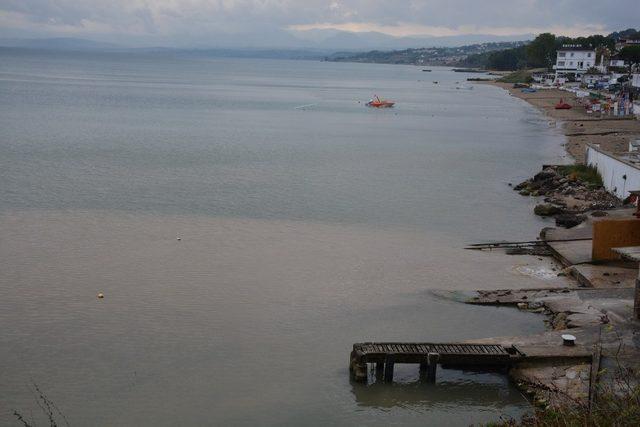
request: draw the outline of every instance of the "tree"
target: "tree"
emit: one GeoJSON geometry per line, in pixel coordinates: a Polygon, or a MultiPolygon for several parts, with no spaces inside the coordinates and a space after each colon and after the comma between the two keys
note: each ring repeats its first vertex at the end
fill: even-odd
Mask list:
{"type": "Polygon", "coordinates": [[[524,46],[521,47],[498,51],[490,52],[487,63],[489,69],[502,70],[515,70],[526,67],[526,59],[524,46]]]}
{"type": "Polygon", "coordinates": [[[630,64],[630,68],[633,68],[634,65],[640,64],[640,46],[627,46],[620,50],[618,56],[630,64]]]}
{"type": "Polygon", "coordinates": [[[527,65],[535,67],[544,67],[549,68],[555,62],[556,50],[556,36],[550,33],[544,33],[539,35],[527,46],[526,53],[527,65]]]}

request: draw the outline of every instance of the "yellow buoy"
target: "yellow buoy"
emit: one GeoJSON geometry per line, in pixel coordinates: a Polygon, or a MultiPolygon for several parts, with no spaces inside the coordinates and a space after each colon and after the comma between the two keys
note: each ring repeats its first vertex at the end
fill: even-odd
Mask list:
{"type": "Polygon", "coordinates": [[[100,299],[104,298],[104,294],[102,293],[98,293],[97,297],[100,299]]]}

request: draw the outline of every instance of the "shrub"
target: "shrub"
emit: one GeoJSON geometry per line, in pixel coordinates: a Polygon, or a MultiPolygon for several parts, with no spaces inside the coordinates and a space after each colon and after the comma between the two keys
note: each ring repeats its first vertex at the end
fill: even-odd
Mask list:
{"type": "Polygon", "coordinates": [[[557,169],[559,173],[571,180],[579,180],[595,187],[599,187],[603,186],[603,181],[601,176],[595,167],[581,164],[572,165],[561,166],[557,169]]]}
{"type": "Polygon", "coordinates": [[[529,83],[534,82],[530,71],[521,70],[509,74],[503,77],[498,80],[499,82],[510,83],[529,83]]]}

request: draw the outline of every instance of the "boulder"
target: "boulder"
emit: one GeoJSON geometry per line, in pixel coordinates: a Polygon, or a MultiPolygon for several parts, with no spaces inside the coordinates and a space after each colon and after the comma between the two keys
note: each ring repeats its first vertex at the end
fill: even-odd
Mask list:
{"type": "Polygon", "coordinates": [[[557,173],[553,170],[547,168],[536,174],[533,178],[534,181],[543,181],[548,179],[552,179],[557,177],[557,173]]]}
{"type": "Polygon", "coordinates": [[[534,211],[535,214],[541,216],[552,216],[558,214],[562,212],[562,210],[560,207],[550,204],[540,204],[535,206],[534,211]]]}
{"type": "Polygon", "coordinates": [[[555,222],[557,226],[561,226],[567,228],[571,228],[576,226],[580,224],[586,220],[586,216],[584,215],[572,214],[567,213],[556,216],[555,222]]]}
{"type": "Polygon", "coordinates": [[[529,184],[529,181],[523,181],[512,188],[516,191],[519,191],[526,188],[529,184]]]}

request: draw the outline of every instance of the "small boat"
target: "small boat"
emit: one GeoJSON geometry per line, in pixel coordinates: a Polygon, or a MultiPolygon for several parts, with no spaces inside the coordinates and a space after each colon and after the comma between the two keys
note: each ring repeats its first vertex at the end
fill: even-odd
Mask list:
{"type": "Polygon", "coordinates": [[[559,102],[555,105],[555,109],[559,110],[562,109],[571,109],[572,107],[571,105],[563,101],[562,97],[559,102]]]}
{"type": "Polygon", "coordinates": [[[390,108],[394,106],[395,102],[382,99],[381,99],[376,95],[374,95],[374,98],[370,100],[370,101],[366,103],[366,106],[370,107],[381,108],[390,108]]]}
{"type": "Polygon", "coordinates": [[[432,70],[428,69],[422,69],[423,72],[432,72],[432,70]]]}
{"type": "Polygon", "coordinates": [[[528,87],[521,89],[522,94],[523,93],[533,93],[537,92],[537,90],[533,88],[528,87]]]}

